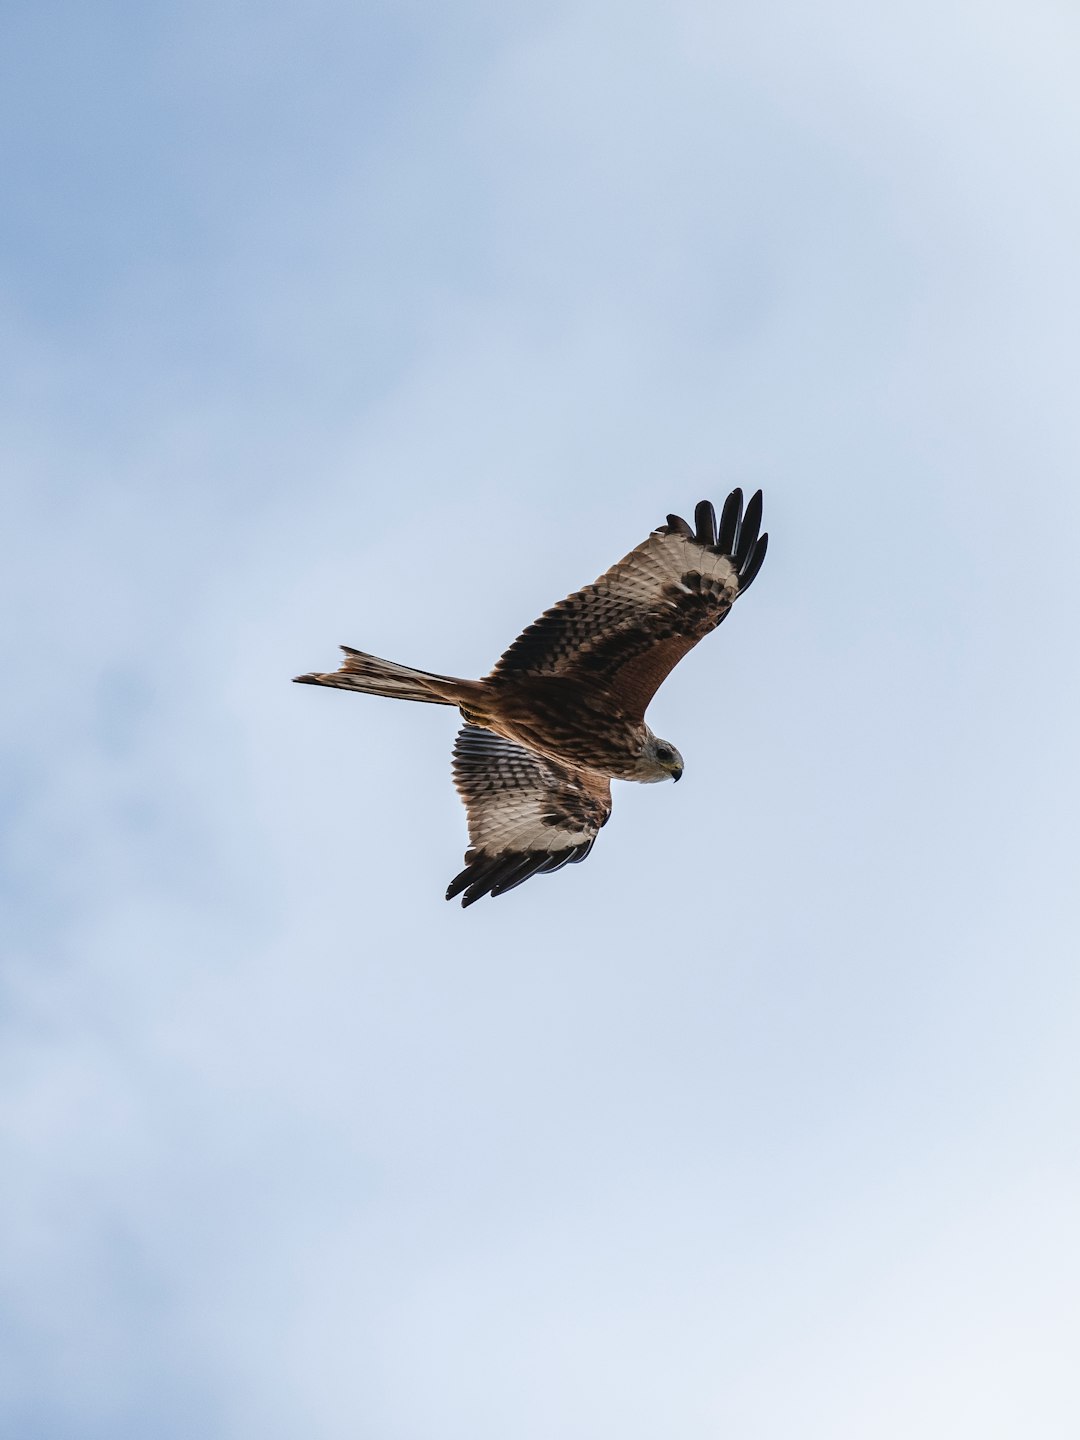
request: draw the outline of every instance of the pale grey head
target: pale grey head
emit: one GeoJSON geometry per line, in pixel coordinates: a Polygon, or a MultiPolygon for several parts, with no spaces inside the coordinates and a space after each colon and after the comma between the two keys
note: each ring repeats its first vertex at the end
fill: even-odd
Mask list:
{"type": "Polygon", "coordinates": [[[633,775],[628,778],[644,783],[653,783],[670,779],[677,781],[683,773],[684,763],[681,755],[674,745],[658,737],[646,727],[646,738],[634,769],[633,775]]]}

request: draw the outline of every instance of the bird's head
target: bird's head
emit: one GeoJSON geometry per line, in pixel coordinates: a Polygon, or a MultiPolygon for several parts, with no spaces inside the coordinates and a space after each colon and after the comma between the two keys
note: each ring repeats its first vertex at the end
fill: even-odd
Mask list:
{"type": "Polygon", "coordinates": [[[638,761],[633,778],[641,782],[650,783],[671,779],[677,781],[683,773],[684,764],[681,754],[671,743],[661,739],[649,731],[638,761]]]}

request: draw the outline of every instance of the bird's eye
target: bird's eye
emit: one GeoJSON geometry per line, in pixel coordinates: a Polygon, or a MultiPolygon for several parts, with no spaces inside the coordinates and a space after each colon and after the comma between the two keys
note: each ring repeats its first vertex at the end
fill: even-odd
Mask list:
{"type": "Polygon", "coordinates": [[[662,763],[669,763],[673,758],[673,753],[669,747],[659,745],[656,749],[656,758],[662,763]]]}

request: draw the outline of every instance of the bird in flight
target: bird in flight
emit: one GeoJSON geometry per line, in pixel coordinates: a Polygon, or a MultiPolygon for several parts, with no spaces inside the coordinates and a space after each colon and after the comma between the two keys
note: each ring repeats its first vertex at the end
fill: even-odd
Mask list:
{"type": "Polygon", "coordinates": [[[486,895],[499,896],[532,877],[584,860],[611,812],[611,778],[648,783],[682,777],[684,761],[675,746],[655,735],[643,718],[653,695],[679,660],[723,619],[756,577],[766,554],[768,534],[760,534],[763,498],[758,490],[743,509],[743,493],[737,488],[727,497],[718,522],[711,502],[698,503],[693,527],[676,514],[597,580],[545,612],[514,641],[485,679],[467,680],[421,671],[342,646],[345,658],[337,672],[299,675],[295,682],[456,707],[465,721],[453,748],[453,777],[466,808],[470,843],[463,868],[445,894],[467,906],[486,895]]]}

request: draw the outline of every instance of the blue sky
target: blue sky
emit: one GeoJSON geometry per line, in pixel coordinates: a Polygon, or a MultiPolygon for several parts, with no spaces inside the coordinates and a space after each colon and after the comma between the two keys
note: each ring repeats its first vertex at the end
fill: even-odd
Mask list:
{"type": "Polygon", "coordinates": [[[7,6],[2,26],[2,473],[9,534],[0,621],[6,655],[0,849],[0,1431],[32,1440],[181,1436],[398,1440],[680,1435],[837,1440],[1075,1435],[1078,1161],[1075,602],[1080,116],[1075,80],[1080,23],[1067,5],[642,4],[219,4],[7,6]],[[617,787],[614,817],[587,863],[463,913],[441,899],[466,841],[448,770],[454,723],[444,711],[290,687],[292,674],[333,665],[339,641],[446,673],[481,674],[527,621],[625,553],[665,516],[736,485],[764,490],[771,553],[752,595],[670,679],[649,714],[688,762],[680,787],[617,787]]]}

